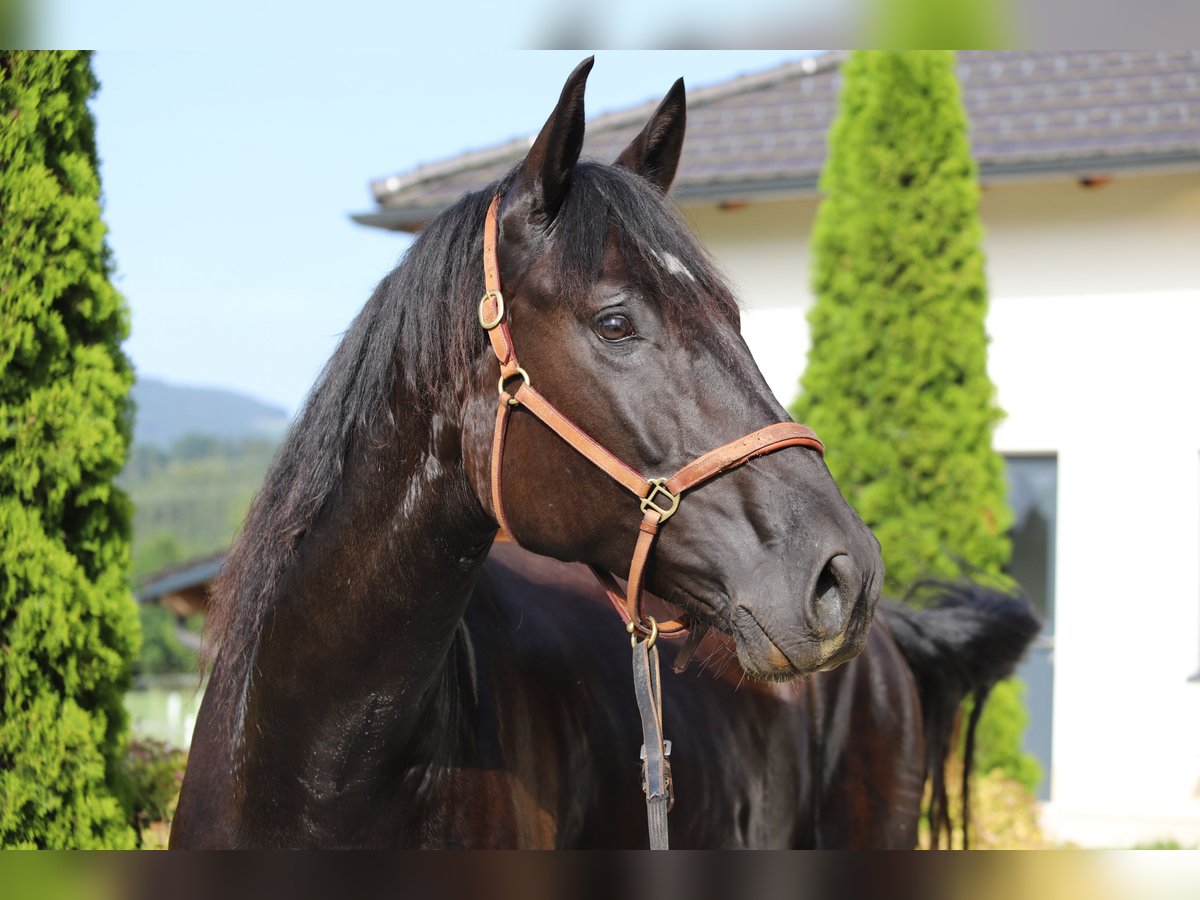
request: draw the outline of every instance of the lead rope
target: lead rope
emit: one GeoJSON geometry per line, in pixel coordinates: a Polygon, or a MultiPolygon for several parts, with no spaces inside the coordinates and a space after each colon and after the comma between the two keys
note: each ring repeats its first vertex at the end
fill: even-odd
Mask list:
{"type": "Polygon", "coordinates": [[[652,630],[651,636],[639,641],[637,634],[631,636],[634,687],[640,713],[643,741],[641,752],[642,768],[642,787],[646,797],[650,850],[669,850],[667,816],[673,801],[670,760],[671,742],[664,739],[662,725],[661,686],[656,630],[652,630]]]}
{"type": "Polygon", "coordinates": [[[574,449],[637,497],[643,514],[624,594],[610,572],[591,567],[615,607],[626,621],[633,652],[633,676],[643,735],[642,767],[651,849],[668,849],[667,814],[674,802],[670,762],[671,742],[663,738],[658,638],[690,635],[674,666],[681,672],[703,638],[704,626],[694,625],[685,617],[661,624],[641,610],[646,567],[660,528],[676,511],[684,493],[759,456],[789,447],[804,446],[823,454],[823,445],[811,429],[793,422],[774,423],[701,455],[668,478],[647,479],[599,444],[532,387],[529,374],[518,364],[500,286],[497,252],[499,195],[493,198],[485,218],[483,258],[486,291],[479,303],[478,317],[500,365],[499,398],[491,455],[491,491],[494,514],[500,527],[519,544],[504,514],[501,488],[503,452],[511,410],[520,405],[574,449]],[[507,383],[519,377],[520,382],[510,394],[507,383]]]}

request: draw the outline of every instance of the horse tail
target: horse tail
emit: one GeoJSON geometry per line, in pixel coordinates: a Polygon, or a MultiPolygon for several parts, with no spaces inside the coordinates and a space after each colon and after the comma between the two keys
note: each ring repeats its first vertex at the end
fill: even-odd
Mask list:
{"type": "Polygon", "coordinates": [[[884,600],[879,610],[913,673],[921,702],[926,748],[926,776],[932,782],[929,815],[931,846],[940,847],[943,833],[950,847],[951,823],[946,787],[946,763],[956,732],[955,724],[960,704],[970,696],[974,702],[967,725],[962,780],[962,813],[963,847],[969,846],[969,781],[973,764],[976,731],[987,696],[997,682],[1011,675],[1039,631],[1041,623],[1027,599],[1020,592],[1011,593],[973,583],[922,582],[912,591],[937,603],[921,610],[884,600]]]}

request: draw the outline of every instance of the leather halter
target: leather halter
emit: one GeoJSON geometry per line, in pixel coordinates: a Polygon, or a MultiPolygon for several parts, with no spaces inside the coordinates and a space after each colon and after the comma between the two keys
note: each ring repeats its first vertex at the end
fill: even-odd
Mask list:
{"type": "Polygon", "coordinates": [[[701,455],[667,478],[647,478],[611,453],[562,413],[531,385],[530,376],[518,363],[501,288],[497,255],[499,194],[490,203],[485,219],[483,258],[486,291],[479,304],[479,318],[500,364],[499,399],[491,458],[491,490],[494,513],[502,529],[517,540],[504,515],[502,499],[502,460],[510,412],[517,405],[523,406],[551,430],[638,499],[643,514],[624,594],[611,573],[591,567],[631,633],[639,632],[649,640],[683,635],[689,628],[685,617],[661,623],[643,616],[642,601],[646,564],[662,524],[676,512],[684,493],[759,456],[794,446],[808,447],[824,455],[824,446],[810,427],[792,422],[775,423],[701,455]],[[514,391],[507,386],[514,378],[521,379],[514,391]]]}
{"type": "MultiPolygon", "coordinates": [[[[811,428],[792,422],[775,423],[701,455],[667,478],[646,478],[606,449],[532,387],[530,377],[517,360],[500,283],[497,253],[499,194],[492,199],[485,218],[483,257],[486,291],[479,304],[478,315],[500,365],[499,396],[491,459],[491,493],[494,513],[501,528],[516,540],[504,514],[502,498],[502,463],[510,411],[517,405],[525,408],[572,447],[637,498],[643,515],[623,595],[612,573],[590,566],[616,608],[626,621],[632,644],[634,685],[644,738],[641,755],[650,849],[669,849],[667,815],[674,798],[669,757],[672,743],[663,736],[657,637],[682,635],[688,631],[688,620],[684,617],[661,624],[643,615],[642,600],[646,565],[662,524],[676,512],[684,493],[759,456],[796,445],[824,453],[824,447],[811,428]],[[507,386],[515,377],[521,380],[513,392],[507,386]]],[[[675,664],[680,671],[700,641],[703,629],[697,627],[675,664]]]]}

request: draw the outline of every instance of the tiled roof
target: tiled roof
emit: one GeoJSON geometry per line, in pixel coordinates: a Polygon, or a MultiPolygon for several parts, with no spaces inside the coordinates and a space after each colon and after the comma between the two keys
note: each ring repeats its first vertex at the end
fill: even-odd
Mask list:
{"type": "MultiPolygon", "coordinates": [[[[1175,165],[1200,167],[1200,51],[965,51],[958,54],[958,71],[971,124],[971,142],[983,179],[1060,170],[1085,176],[1123,168],[1152,168],[1175,165]]],[[[832,52],[689,92],[687,137],[673,193],[677,200],[738,200],[756,196],[814,191],[825,156],[826,134],[836,111],[842,53],[832,52]]],[[[399,230],[414,230],[467,191],[477,189],[502,175],[523,156],[532,140],[530,136],[371,183],[378,209],[354,217],[361,223],[399,230]]],[[[590,120],[583,155],[611,161],[640,128],[656,105],[652,102],[590,120]]]]}

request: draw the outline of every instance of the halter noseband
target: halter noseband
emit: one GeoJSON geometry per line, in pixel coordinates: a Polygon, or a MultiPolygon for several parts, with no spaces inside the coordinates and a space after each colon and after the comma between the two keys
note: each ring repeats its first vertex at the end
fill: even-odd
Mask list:
{"type": "MultiPolygon", "coordinates": [[[[522,406],[603,472],[637,497],[643,515],[623,595],[612,573],[590,565],[619,614],[625,619],[633,647],[633,673],[643,732],[643,789],[646,795],[651,849],[668,848],[666,816],[673,799],[669,761],[670,743],[663,738],[657,638],[683,636],[690,626],[685,616],[661,624],[643,615],[642,600],[646,564],[662,524],[676,512],[684,493],[757,457],[789,447],[802,446],[824,453],[823,444],[809,427],[789,421],[772,424],[701,455],[669,477],[647,479],[592,438],[532,387],[529,374],[518,363],[500,283],[497,254],[499,194],[491,200],[485,219],[483,257],[486,291],[480,301],[477,315],[500,364],[499,397],[491,457],[491,491],[494,514],[501,528],[516,540],[502,509],[502,460],[510,413],[515,406],[522,406]],[[510,392],[508,384],[519,377],[520,383],[510,392]]],[[[696,647],[701,629],[697,629],[677,665],[679,669],[696,647]]]]}

